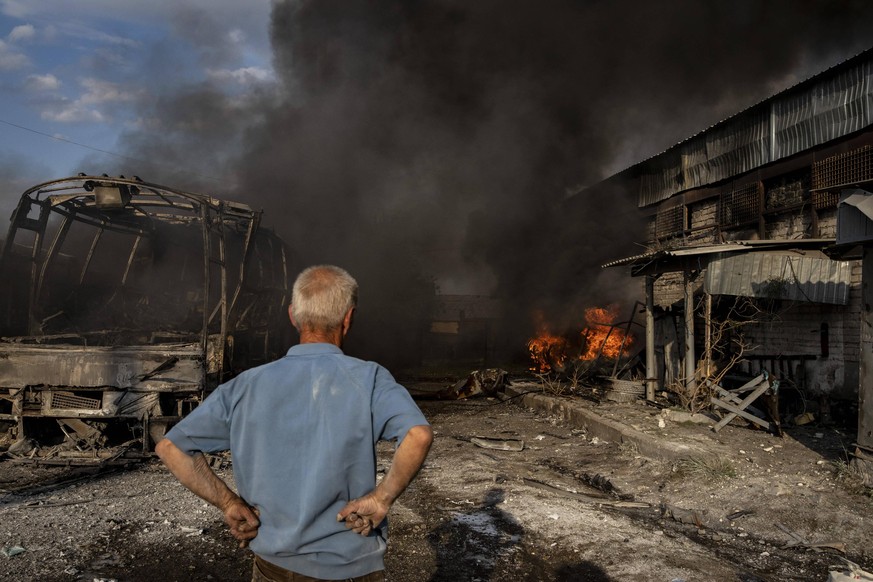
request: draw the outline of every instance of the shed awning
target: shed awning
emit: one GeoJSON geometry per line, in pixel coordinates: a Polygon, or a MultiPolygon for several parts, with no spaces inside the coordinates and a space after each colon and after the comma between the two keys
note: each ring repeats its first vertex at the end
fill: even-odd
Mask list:
{"type": "Polygon", "coordinates": [[[655,251],[611,262],[602,267],[629,266],[634,276],[684,271],[705,271],[704,290],[713,295],[729,295],[844,305],[848,303],[852,262],[830,259],[820,251],[833,245],[834,239],[799,239],[795,240],[771,240],[737,241],[729,243],[655,251]]]}
{"type": "Polygon", "coordinates": [[[704,290],[713,295],[728,295],[843,305],[848,304],[851,273],[851,263],[847,261],[837,261],[821,256],[801,256],[791,253],[766,251],[727,255],[711,259],[705,272],[704,290]]]}
{"type": "MultiPolygon", "coordinates": [[[[603,265],[602,268],[625,266],[639,267],[660,261],[667,261],[680,258],[690,258],[719,253],[727,253],[785,249],[821,249],[834,243],[834,239],[806,239],[774,240],[744,240],[718,244],[679,247],[672,249],[662,249],[616,260],[603,265]]],[[[680,270],[676,267],[667,270],[680,270]]]]}

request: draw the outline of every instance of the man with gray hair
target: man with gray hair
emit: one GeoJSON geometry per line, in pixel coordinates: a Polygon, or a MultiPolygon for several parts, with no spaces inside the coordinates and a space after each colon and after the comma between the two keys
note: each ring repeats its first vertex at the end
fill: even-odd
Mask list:
{"type": "Polygon", "coordinates": [[[255,555],[253,581],[341,580],[383,581],[388,510],[418,472],[434,438],[430,427],[406,390],[380,365],[345,356],[340,348],[351,326],[357,300],[357,283],[344,269],[322,264],[304,270],[295,281],[289,315],[301,338],[280,360],[248,370],[218,388],[158,443],[155,451],[184,486],[222,511],[231,532],[243,548],[249,544],[255,555]],[[212,472],[201,453],[231,450],[238,495],[212,472]],[[399,442],[390,469],[377,486],[375,442],[394,439],[399,442]]]}

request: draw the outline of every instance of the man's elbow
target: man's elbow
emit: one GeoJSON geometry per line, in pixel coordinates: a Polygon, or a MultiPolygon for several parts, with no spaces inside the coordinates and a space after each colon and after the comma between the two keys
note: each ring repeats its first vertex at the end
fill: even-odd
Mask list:
{"type": "Polygon", "coordinates": [[[155,452],[160,459],[166,464],[169,456],[172,455],[174,449],[178,450],[172,442],[168,439],[164,438],[156,444],[155,448],[155,452]]]}
{"type": "Polygon", "coordinates": [[[430,425],[418,425],[410,428],[404,440],[409,439],[415,444],[417,448],[423,449],[427,452],[429,450],[433,441],[433,431],[430,425]]]}

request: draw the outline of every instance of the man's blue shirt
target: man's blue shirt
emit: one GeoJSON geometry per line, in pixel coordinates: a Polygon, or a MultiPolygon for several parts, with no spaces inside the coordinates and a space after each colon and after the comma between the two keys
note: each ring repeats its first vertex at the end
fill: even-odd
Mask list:
{"type": "Polygon", "coordinates": [[[340,579],[361,576],[383,568],[387,532],[383,528],[364,538],[336,521],[336,515],[347,502],[371,492],[376,486],[375,443],[379,440],[402,440],[411,427],[428,423],[408,393],[383,366],[346,356],[335,345],[319,343],[293,346],[283,359],[246,371],[218,388],[166,435],[169,440],[186,453],[231,450],[238,493],[248,503],[259,508],[261,527],[250,547],[264,559],[294,572],[317,578],[340,579]]]}

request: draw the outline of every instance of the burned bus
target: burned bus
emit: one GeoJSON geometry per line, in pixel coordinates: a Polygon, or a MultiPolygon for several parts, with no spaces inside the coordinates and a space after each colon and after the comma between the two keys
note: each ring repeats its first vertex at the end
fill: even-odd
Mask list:
{"type": "Polygon", "coordinates": [[[0,435],[6,442],[10,456],[48,463],[110,462],[148,454],[170,425],[194,408],[212,389],[241,370],[279,357],[289,347],[291,327],[285,310],[290,299],[290,253],[280,238],[260,225],[260,213],[245,205],[134,179],[81,175],[38,184],[24,192],[13,214],[0,259],[0,435]]]}

